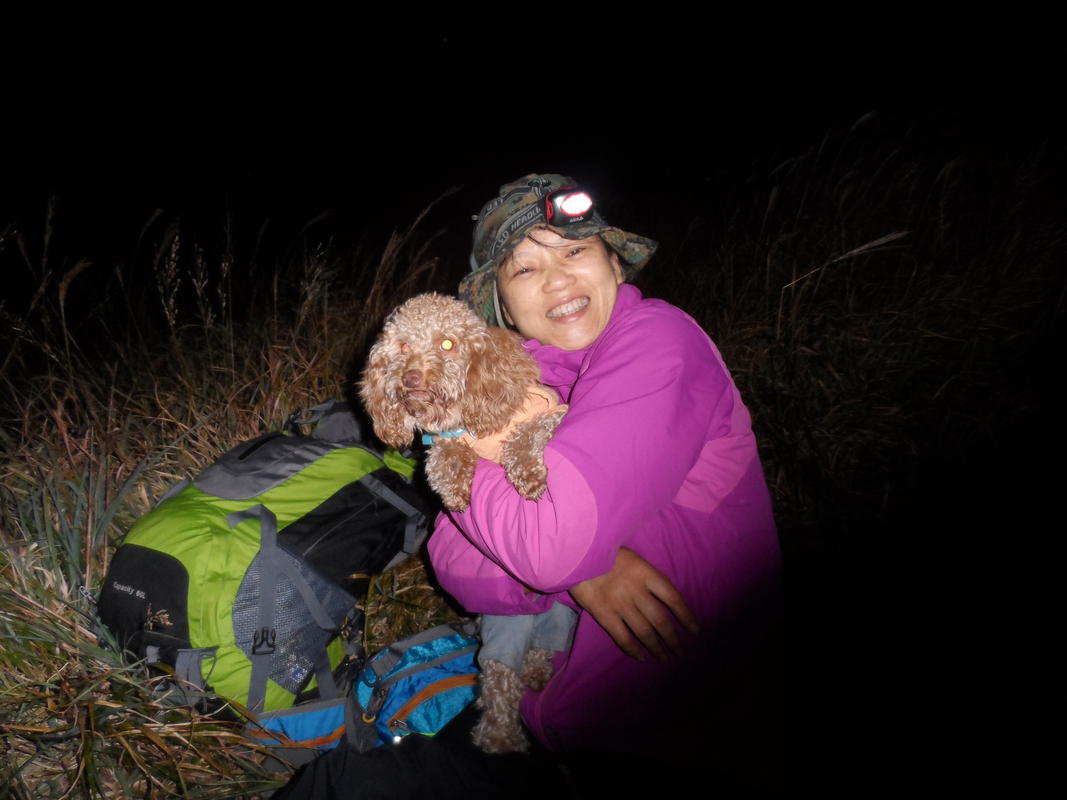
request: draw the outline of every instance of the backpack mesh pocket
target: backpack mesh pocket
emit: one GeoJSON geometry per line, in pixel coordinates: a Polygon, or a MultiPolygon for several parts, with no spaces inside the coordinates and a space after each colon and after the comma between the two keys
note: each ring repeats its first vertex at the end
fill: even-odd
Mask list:
{"type": "MultiPolygon", "coordinates": [[[[269,631],[260,631],[259,618],[261,575],[264,559],[260,553],[251,562],[236,595],[233,607],[232,622],[236,646],[251,660],[253,653],[271,652],[269,678],[287,691],[297,694],[305,688],[315,671],[315,663],[310,656],[322,650],[338,633],[338,629],[324,630],[318,626],[297,587],[284,571],[278,575],[275,588],[273,623],[269,631]]],[[[302,575],[329,618],[334,621],[338,628],[356,601],[354,597],[320,576],[304,562],[283,551],[276,554],[302,575]]]]}

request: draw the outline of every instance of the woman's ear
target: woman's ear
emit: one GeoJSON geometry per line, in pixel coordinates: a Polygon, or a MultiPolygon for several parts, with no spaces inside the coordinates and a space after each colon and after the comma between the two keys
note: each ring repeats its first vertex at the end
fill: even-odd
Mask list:
{"type": "Polygon", "coordinates": [[[610,254],[610,259],[617,285],[621,285],[624,281],[624,274],[621,266],[621,262],[618,253],[606,245],[603,245],[607,248],[610,254]]]}
{"type": "Polygon", "coordinates": [[[497,268],[497,275],[492,285],[494,303],[498,313],[498,317],[510,327],[515,328],[514,322],[503,300],[499,287],[499,271],[503,269],[503,265],[497,268]]]}

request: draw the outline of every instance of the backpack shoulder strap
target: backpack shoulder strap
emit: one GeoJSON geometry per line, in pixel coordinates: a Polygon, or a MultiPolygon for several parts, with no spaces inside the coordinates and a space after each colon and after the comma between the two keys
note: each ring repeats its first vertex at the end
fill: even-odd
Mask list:
{"type": "Polygon", "coordinates": [[[367,473],[358,479],[362,483],[375,494],[401,511],[406,516],[404,538],[401,552],[382,570],[386,571],[416,552],[421,545],[427,534],[428,530],[427,522],[424,513],[402,498],[371,473],[367,473]]]}
{"type": "MultiPolygon", "coordinates": [[[[247,519],[258,519],[260,526],[260,556],[261,560],[256,642],[250,656],[252,663],[247,702],[249,709],[254,712],[262,711],[265,703],[267,678],[270,669],[271,657],[275,650],[275,588],[279,577],[283,572],[296,588],[317,625],[324,630],[332,630],[335,625],[300,571],[294,568],[277,545],[277,516],[261,504],[229,515],[226,521],[233,527],[247,519]]],[[[327,653],[324,647],[320,652],[312,653],[321,698],[332,699],[338,695],[327,653]]]]}

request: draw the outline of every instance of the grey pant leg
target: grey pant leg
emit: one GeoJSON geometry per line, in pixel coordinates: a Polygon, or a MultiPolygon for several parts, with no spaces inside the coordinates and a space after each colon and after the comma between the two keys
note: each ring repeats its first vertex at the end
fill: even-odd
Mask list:
{"type": "Polygon", "coordinates": [[[536,616],[530,646],[560,652],[569,649],[572,643],[578,616],[574,610],[564,604],[557,602],[548,611],[536,616]]]}
{"type": "Polygon", "coordinates": [[[520,671],[525,654],[529,647],[535,620],[541,615],[482,615],[479,621],[481,645],[477,655],[478,664],[484,671],[487,661],[495,661],[505,664],[516,672],[520,671]]]}
{"type": "Polygon", "coordinates": [[[532,646],[555,651],[562,651],[570,647],[577,618],[576,612],[557,601],[548,611],[534,615],[481,615],[480,620],[480,633],[482,644],[477,657],[480,666],[485,669],[485,662],[492,660],[505,664],[517,672],[521,671],[522,665],[526,653],[532,646]]]}

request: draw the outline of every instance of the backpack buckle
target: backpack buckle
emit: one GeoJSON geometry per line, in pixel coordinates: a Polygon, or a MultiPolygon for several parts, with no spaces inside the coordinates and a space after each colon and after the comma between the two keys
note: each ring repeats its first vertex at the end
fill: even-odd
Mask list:
{"type": "Polygon", "coordinates": [[[253,635],[252,649],[251,651],[253,655],[272,654],[276,651],[276,645],[277,633],[275,628],[262,628],[255,631],[253,635]]]}

